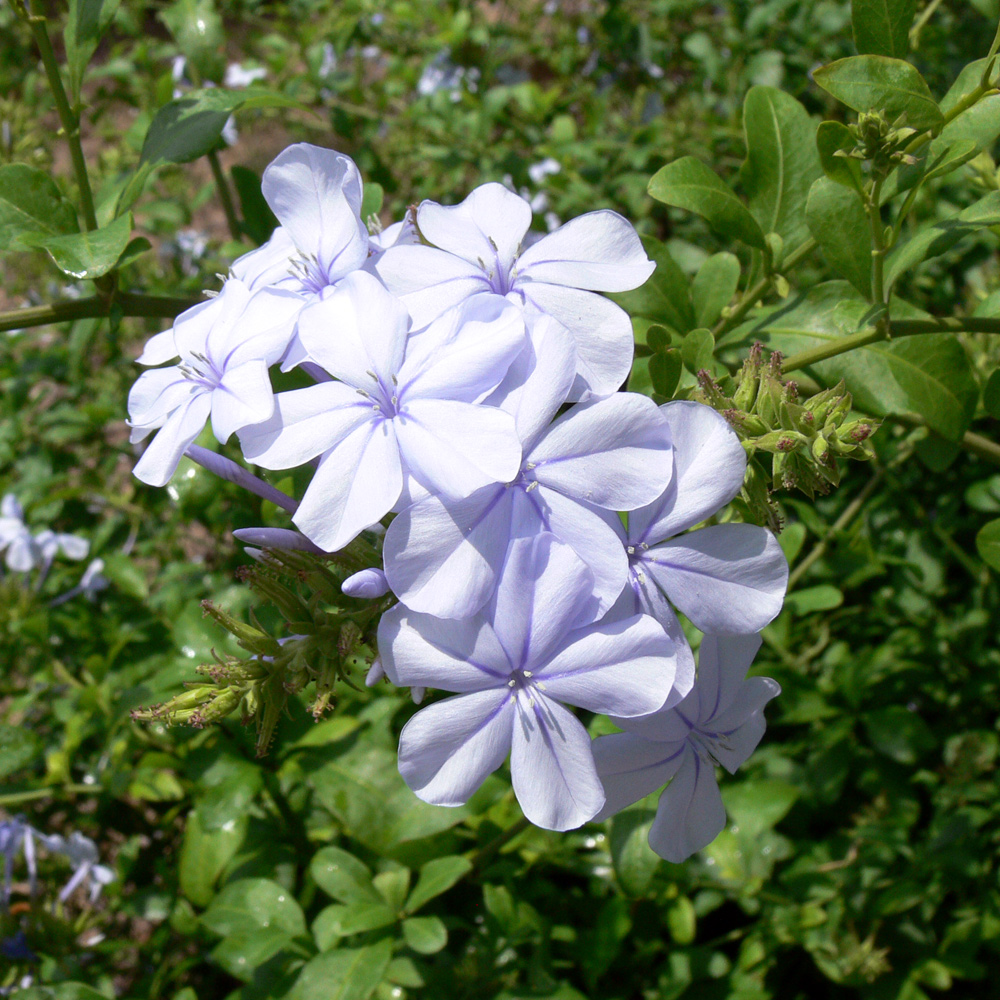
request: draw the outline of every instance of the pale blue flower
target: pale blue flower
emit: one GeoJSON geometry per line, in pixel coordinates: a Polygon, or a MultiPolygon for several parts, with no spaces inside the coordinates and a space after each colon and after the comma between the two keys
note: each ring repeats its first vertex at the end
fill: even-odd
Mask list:
{"type": "Polygon", "coordinates": [[[491,596],[511,539],[550,531],[575,550],[593,572],[601,613],[612,607],[626,583],[628,561],[614,529],[618,511],[642,506],[661,493],[671,478],[672,460],[670,428],[648,396],[619,392],[605,399],[578,404],[551,423],[573,383],[576,356],[566,330],[549,318],[532,330],[531,343],[492,398],[514,415],[524,451],[518,471],[507,483],[488,486],[461,500],[431,494],[400,513],[388,528],[384,548],[386,573],[393,592],[412,609],[441,617],[460,618],[476,613],[491,596]]]}
{"type": "Polygon", "coordinates": [[[427,245],[390,247],[374,263],[374,268],[390,290],[401,296],[418,327],[472,296],[504,297],[521,308],[529,325],[542,315],[552,316],[571,332],[577,349],[577,376],[573,397],[609,395],[620,387],[632,366],[633,334],[630,318],[619,306],[595,292],[629,290],[644,283],[654,269],[631,223],[613,211],[599,210],[572,220],[524,249],[533,213],[529,202],[495,182],[476,188],[461,204],[449,207],[425,200],[416,212],[416,224],[427,245]]]}
{"type": "Polygon", "coordinates": [[[474,303],[443,316],[429,327],[409,336],[410,318],[404,306],[370,274],[357,272],[343,279],[334,293],[304,310],[299,322],[300,337],[310,355],[336,380],[277,395],[274,417],[240,433],[245,458],[268,469],[286,469],[319,458],[319,464],[292,520],[305,535],[326,551],[337,551],[391,510],[403,494],[405,481],[411,479],[428,490],[458,499],[491,482],[511,480],[517,471],[520,448],[513,417],[493,406],[478,405],[500,382],[525,343],[524,327],[518,312],[502,303],[474,303]]]}
{"type": "Polygon", "coordinates": [[[421,800],[451,807],[462,804],[510,754],[513,789],[526,817],[538,826],[559,831],[576,827],[595,816],[605,802],[591,753],[591,740],[583,726],[562,704],[623,716],[645,715],[664,703],[674,678],[674,646],[654,620],[642,615],[611,624],[594,621],[598,610],[592,571],[568,548],[547,531],[512,543],[494,601],[484,614],[464,620],[439,619],[398,605],[382,616],[377,643],[386,675],[396,685],[435,688],[460,693],[422,709],[405,726],[400,736],[399,767],[403,778],[421,800]]]}
{"type": "Polygon", "coordinates": [[[713,770],[717,763],[733,774],[755,750],[765,732],[764,705],[780,693],[780,686],[771,678],[745,676],[761,643],[760,636],[705,636],[700,647],[697,682],[686,698],[674,707],[640,718],[617,717],[614,721],[626,732],[599,737],[593,744],[593,753],[607,799],[596,819],[605,819],[665,785],[648,838],[651,848],[664,859],[677,864],[709,844],[725,826],[726,815],[713,770]]]}

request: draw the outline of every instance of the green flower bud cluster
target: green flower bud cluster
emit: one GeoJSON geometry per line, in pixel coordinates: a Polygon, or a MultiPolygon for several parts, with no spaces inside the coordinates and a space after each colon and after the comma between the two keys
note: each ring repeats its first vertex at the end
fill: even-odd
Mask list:
{"type": "Polygon", "coordinates": [[[206,600],[201,607],[251,655],[248,659],[214,657],[214,662],[195,669],[205,679],[186,683],[186,690],[165,703],[131,713],[135,720],[187,724],[201,728],[237,713],[244,725],[256,724],[258,757],[265,754],[290,697],[314,685],[311,713],[317,720],[334,705],[337,681],[357,687],[350,673],[373,658],[374,628],[392,598],[362,601],[347,597],[340,591],[343,577],[376,561],[378,555],[362,541],[329,558],[300,551],[263,549],[253,566],[243,567],[238,576],[281,615],[288,637],[274,638],[251,611],[251,623],[243,622],[206,600]]]}
{"type": "Polygon", "coordinates": [[[840,483],[839,456],[868,461],[874,454],[870,440],[879,422],[850,418],[853,399],[842,383],[801,401],[795,383],[781,379],[782,354],[775,352],[765,362],[762,345],[756,342],[736,379],[713,380],[705,370],[699,373],[700,390],[696,398],[721,412],[740,437],[749,458],[747,477],[740,497],[747,519],[779,530],[781,521],[769,494],[776,489],[797,489],[812,499],[840,483]],[[760,456],[769,454],[771,458],[769,474],[760,456]]]}
{"type": "Polygon", "coordinates": [[[914,165],[917,161],[915,157],[905,152],[905,146],[918,130],[904,126],[901,122],[890,123],[879,110],[860,113],[857,123],[847,126],[856,143],[853,149],[839,151],[833,155],[871,161],[873,174],[880,177],[886,177],[893,167],[901,164],[914,165]]]}

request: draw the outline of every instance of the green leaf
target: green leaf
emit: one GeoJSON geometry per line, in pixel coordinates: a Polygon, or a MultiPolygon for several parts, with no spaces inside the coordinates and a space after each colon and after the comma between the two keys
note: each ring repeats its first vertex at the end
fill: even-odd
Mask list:
{"type": "Polygon", "coordinates": [[[1000,572],[1000,519],[994,519],[982,527],[977,534],[976,539],[977,550],[983,561],[995,571],[1000,572]]]}
{"type": "Polygon", "coordinates": [[[179,863],[179,879],[181,891],[194,905],[205,906],[212,900],[216,880],[242,844],[245,836],[248,817],[242,817],[232,826],[209,831],[203,829],[197,807],[188,814],[179,863]]]}
{"type": "Polygon", "coordinates": [[[814,82],[837,100],[858,112],[881,111],[891,123],[899,119],[901,124],[917,129],[933,128],[943,123],[943,116],[923,78],[913,65],[902,60],[879,55],[863,55],[839,60],[813,71],[814,82]]]}
{"type": "Polygon", "coordinates": [[[384,197],[384,191],[381,185],[377,183],[368,181],[364,184],[360,215],[361,219],[367,223],[370,216],[378,216],[382,208],[384,197]]]}
{"type": "Polygon", "coordinates": [[[447,891],[472,869],[472,863],[466,858],[456,855],[433,859],[421,866],[417,883],[406,902],[405,908],[408,913],[414,913],[429,901],[447,891]]]}
{"type": "Polygon", "coordinates": [[[953,217],[926,225],[907,241],[894,247],[886,257],[885,270],[885,282],[887,288],[891,287],[902,273],[922,261],[944,253],[966,236],[981,229],[1000,224],[1000,191],[992,191],[953,217]]]}
{"type": "Polygon", "coordinates": [[[398,869],[383,871],[374,876],[373,882],[382,899],[396,911],[402,911],[410,885],[410,870],[405,868],[398,869]]]}
{"type": "Polygon", "coordinates": [[[750,89],[744,102],[743,117],[747,151],[747,157],[740,171],[740,180],[747,197],[749,210],[765,233],[776,232],[782,237],[787,248],[794,250],[807,240],[808,234],[803,215],[810,184],[823,173],[815,144],[816,126],[802,105],[790,95],[771,87],[757,86],[750,89]]]}
{"type": "Polygon", "coordinates": [[[225,37],[223,23],[213,0],[177,0],[158,15],[177,43],[181,53],[191,62],[196,71],[193,76],[217,82],[221,80],[225,67],[225,37]]]}
{"type": "MultiPolygon", "coordinates": [[[[932,429],[950,440],[958,440],[969,426],[978,398],[978,388],[967,355],[956,337],[947,333],[905,337],[875,343],[812,365],[806,370],[828,387],[843,377],[858,409],[878,417],[901,413],[919,413],[932,429]]],[[[748,344],[758,339],[787,356],[805,350],[827,345],[867,327],[871,307],[845,282],[829,282],[817,286],[779,306],[766,309],[725,337],[727,348],[738,342],[748,344]]],[[[924,316],[898,299],[894,304],[894,317],[924,316]]]]}
{"type": "Polygon", "coordinates": [[[246,167],[236,165],[231,168],[230,172],[240,204],[241,219],[241,228],[257,245],[261,245],[268,240],[278,225],[278,221],[263,196],[261,188],[261,180],[256,172],[246,167]]]}
{"type": "Polygon", "coordinates": [[[258,968],[267,962],[280,952],[293,946],[293,937],[280,928],[270,927],[258,927],[251,932],[237,933],[224,938],[211,953],[212,960],[232,976],[246,982],[252,981],[258,968]]]}
{"type": "Polygon", "coordinates": [[[64,33],[64,40],[69,81],[70,104],[76,104],[79,99],[81,83],[85,70],[101,39],[111,22],[120,4],[120,0],[69,0],[69,11],[64,33]]]}
{"type": "Polygon", "coordinates": [[[650,278],[639,288],[609,296],[631,314],[655,320],[683,334],[696,325],[689,292],[690,281],[674,260],[665,244],[654,238],[646,236],[641,240],[648,257],[655,262],[656,268],[650,278]]]}
{"type": "Polygon", "coordinates": [[[32,731],[19,726],[0,724],[0,778],[5,778],[26,768],[39,759],[41,751],[40,742],[32,731]]]}
{"type": "Polygon", "coordinates": [[[333,898],[345,903],[364,902],[384,904],[384,900],[373,884],[371,871],[365,864],[348,852],[333,846],[321,849],[314,857],[310,866],[311,874],[318,885],[333,898]]]}
{"type": "Polygon", "coordinates": [[[841,184],[825,176],[815,181],[810,191],[805,213],[809,229],[832,269],[845,278],[863,295],[870,300],[872,293],[872,256],[871,231],[868,216],[857,194],[841,184]]]}
{"type": "MultiPolygon", "coordinates": [[[[721,252],[708,257],[699,269],[692,284],[692,297],[695,314],[695,324],[699,327],[712,327],[719,318],[723,310],[732,300],[737,290],[740,276],[740,265],[737,256],[727,252],[721,252]]],[[[651,345],[647,330],[647,343],[651,345]]]]}
{"type": "Polygon", "coordinates": [[[614,870],[622,889],[629,895],[642,896],[646,894],[656,870],[660,864],[660,858],[648,847],[647,837],[655,815],[655,810],[637,807],[624,810],[612,817],[610,829],[610,849],[614,870]]]}
{"type": "Polygon", "coordinates": [[[987,413],[992,417],[996,419],[1000,419],[1000,368],[993,371],[987,380],[983,390],[982,398],[984,407],[987,413]]]}
{"type": "Polygon", "coordinates": [[[313,933],[320,950],[325,950],[341,937],[373,930],[393,924],[398,920],[398,913],[384,903],[365,903],[334,904],[321,911],[313,925],[313,933]]]}
{"type": "Polygon", "coordinates": [[[123,593],[142,601],[146,600],[149,595],[149,588],[145,573],[141,567],[137,565],[135,560],[119,552],[113,552],[103,556],[105,565],[101,572],[107,579],[123,593]]]}
{"type": "Polygon", "coordinates": [[[78,232],[76,213],[72,205],[63,198],[57,186],[50,176],[41,171],[23,164],[0,165],[0,250],[24,248],[15,244],[16,237],[23,233],[56,236],[78,232]]]}
{"type": "Polygon", "coordinates": [[[935,746],[936,741],[927,724],[920,715],[901,706],[894,705],[867,713],[864,719],[865,729],[874,749],[899,763],[909,766],[916,764],[921,757],[935,746]]]}
{"type": "Polygon", "coordinates": [[[14,989],[19,1000],[107,1000],[106,995],[95,990],[86,984],[75,982],[64,982],[51,986],[30,987],[26,989],[14,989]]]}
{"type": "Polygon", "coordinates": [[[249,935],[266,928],[280,930],[293,937],[306,934],[306,924],[302,910],[290,892],[278,883],[262,878],[248,878],[231,882],[224,886],[200,919],[209,930],[222,937],[234,935],[249,935]]]}
{"type": "Polygon", "coordinates": [[[648,369],[653,390],[658,394],[667,398],[672,398],[681,378],[683,363],[680,351],[671,349],[670,350],[652,355],[648,360],[648,369]]]}
{"type": "Polygon", "coordinates": [[[315,957],[304,967],[293,987],[285,996],[285,1000],[367,1000],[382,980],[390,961],[392,950],[392,939],[386,938],[366,947],[350,949],[338,948],[315,957]]]}
{"type": "Polygon", "coordinates": [[[404,939],[409,947],[420,954],[433,954],[442,950],[447,944],[448,936],[446,927],[437,916],[409,918],[403,922],[402,927],[404,939]]]}
{"type": "MultiPolygon", "coordinates": [[[[74,278],[93,279],[101,276],[118,267],[129,246],[132,227],[132,217],[129,212],[102,228],[61,236],[46,236],[35,234],[22,234],[21,242],[45,249],[59,269],[74,278]]],[[[128,259],[135,257],[134,251],[128,259]]]]}
{"type": "Polygon", "coordinates": [[[713,361],[714,349],[714,339],[710,330],[699,328],[688,333],[680,349],[681,358],[685,366],[694,374],[703,369],[711,369],[713,361]]]}
{"type": "Polygon", "coordinates": [[[649,194],[658,201],[694,212],[703,217],[720,237],[726,239],[736,238],[757,249],[765,249],[764,233],[757,221],[726,184],[710,169],[694,157],[687,156],[673,162],[660,169],[649,182],[649,194]]]}
{"type": "Polygon", "coordinates": [[[904,58],[909,50],[908,34],[916,9],[916,0],[852,0],[852,25],[855,45],[859,53],[868,53],[899,58],[904,58]]]}
{"type": "Polygon", "coordinates": [[[822,584],[816,586],[798,589],[787,594],[784,606],[796,615],[803,615],[822,610],[829,610],[840,606],[843,602],[843,593],[837,588],[828,584],[822,584]]]}
{"type": "Polygon", "coordinates": [[[666,910],[666,922],[672,938],[677,944],[684,945],[691,944],[696,938],[696,913],[693,905],[687,896],[679,896],[668,903],[666,910]]]}
{"type": "Polygon", "coordinates": [[[927,436],[916,441],[914,447],[914,452],[923,464],[933,472],[939,473],[948,468],[961,452],[961,445],[956,442],[949,441],[928,430],[927,436]]]}
{"type": "Polygon", "coordinates": [[[257,90],[233,90],[218,87],[193,91],[168,103],[158,110],[150,125],[144,140],[139,165],[120,196],[118,210],[123,210],[133,204],[142,192],[145,182],[153,171],[165,163],[183,163],[192,161],[218,148],[222,142],[221,133],[229,117],[238,110],[265,107],[286,107],[310,111],[304,105],[281,94],[257,90]]]}
{"type": "Polygon", "coordinates": [[[739,828],[738,832],[745,838],[752,839],[771,829],[785,817],[799,797],[800,791],[797,786],[779,779],[756,779],[728,785],[723,789],[723,797],[731,825],[739,828]]]}
{"type": "Polygon", "coordinates": [[[859,193],[863,192],[863,182],[860,164],[855,158],[835,155],[840,151],[850,151],[855,147],[856,141],[847,126],[839,122],[825,121],[819,124],[816,136],[817,148],[822,169],[828,178],[859,193]]]}

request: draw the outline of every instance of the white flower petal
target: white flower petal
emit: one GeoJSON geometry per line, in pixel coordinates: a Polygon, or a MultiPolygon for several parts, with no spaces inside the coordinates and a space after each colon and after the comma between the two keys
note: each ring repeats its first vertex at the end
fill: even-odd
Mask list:
{"type": "Polygon", "coordinates": [[[193,397],[182,406],[174,410],[146,448],[133,470],[133,474],[148,485],[160,487],[165,486],[175,471],[184,451],[195,439],[204,427],[211,411],[211,396],[207,392],[193,397]]]}
{"type": "Polygon", "coordinates": [[[602,623],[570,634],[566,643],[549,661],[534,671],[534,680],[543,685],[548,696],[590,711],[622,717],[647,715],[658,710],[667,698],[673,684],[676,658],[673,644],[660,625],[647,615],[638,616],[609,624],[602,623]]]}
{"type": "Polygon", "coordinates": [[[573,628],[593,621],[596,603],[593,597],[593,574],[570,547],[560,542],[548,531],[526,538],[518,538],[511,543],[495,596],[493,620],[495,629],[514,666],[534,669],[543,666],[573,628]]]}
{"type": "Polygon", "coordinates": [[[143,351],[135,361],[139,364],[150,366],[160,365],[177,357],[179,352],[174,339],[174,329],[170,328],[151,337],[146,343],[143,351]]]}
{"type": "Polygon", "coordinates": [[[699,629],[705,632],[730,635],[757,632],[774,619],[781,610],[787,585],[788,573],[787,561],[774,535],[765,528],[747,524],[725,524],[699,529],[651,548],[643,556],[642,565],[675,606],[699,629]]]}
{"type": "Polygon", "coordinates": [[[511,774],[513,789],[526,818],[540,828],[560,831],[577,828],[594,817],[604,804],[604,793],[594,765],[590,738],[583,726],[571,713],[556,702],[537,694],[530,701],[519,695],[517,716],[514,722],[511,756],[511,774]]]}
{"type": "Polygon", "coordinates": [[[655,269],[655,264],[648,259],[634,228],[624,217],[610,210],[600,210],[575,218],[541,239],[521,255],[518,264],[519,279],[608,292],[617,292],[637,288],[645,282],[655,269]]]}
{"type": "Polygon", "coordinates": [[[430,496],[401,512],[389,526],[384,543],[385,570],[392,590],[409,608],[444,618],[464,618],[477,612],[492,594],[510,540],[512,491],[502,486],[488,486],[461,500],[453,501],[430,496]]]}
{"type": "Polygon", "coordinates": [[[706,405],[690,401],[671,401],[660,408],[671,429],[674,451],[674,478],[667,491],[648,506],[629,515],[629,537],[632,544],[654,544],[688,529],[716,513],[737,495],[743,483],[747,462],[746,453],[738,437],[722,415],[706,405]]]}
{"type": "Polygon", "coordinates": [[[426,200],[417,210],[417,226],[422,236],[431,244],[456,255],[474,264],[480,263],[486,267],[508,274],[531,222],[532,212],[526,201],[500,184],[494,182],[482,185],[469,194],[463,202],[455,206],[444,206],[426,200]]]}
{"type": "Polygon", "coordinates": [[[584,503],[541,485],[529,493],[518,491],[514,499],[515,509],[518,513],[516,533],[519,537],[527,536],[526,526],[530,526],[532,534],[540,528],[551,531],[562,542],[573,548],[579,558],[584,561],[594,574],[593,593],[597,603],[594,608],[594,619],[600,617],[612,607],[621,593],[627,579],[628,564],[624,549],[609,522],[619,516],[615,513],[591,507],[584,503]],[[526,518],[522,512],[527,504],[536,511],[536,518],[526,518]]]}
{"type": "Polygon", "coordinates": [[[722,734],[725,739],[716,746],[715,757],[730,773],[734,773],[749,757],[757,747],[764,734],[766,726],[763,710],[766,704],[781,692],[780,686],[771,678],[751,677],[742,684],[736,698],[727,710],[711,721],[712,731],[722,734]]]}
{"type": "Polygon", "coordinates": [[[514,703],[506,686],[499,690],[493,689],[456,696],[433,704],[417,712],[404,727],[400,735],[399,754],[399,770],[406,783],[421,800],[443,806],[458,806],[464,804],[490,774],[502,765],[510,749],[515,710],[514,703]]]}
{"type": "Polygon", "coordinates": [[[673,863],[680,863],[712,842],[725,826],[726,815],[712,766],[703,762],[689,747],[682,765],[673,779],[661,795],[656,815],[648,837],[650,847],[660,856],[673,863]]]}
{"type": "Polygon", "coordinates": [[[168,368],[154,369],[142,373],[129,391],[128,406],[131,424],[138,427],[151,428],[161,425],[170,413],[186,403],[194,396],[208,391],[200,385],[186,378],[176,365],[168,368]]]}
{"type": "Polygon", "coordinates": [[[405,307],[370,274],[360,271],[345,277],[332,293],[306,307],[299,316],[298,335],[308,354],[328,372],[359,390],[374,391],[380,382],[384,390],[391,390],[393,376],[397,376],[402,366],[410,320],[405,307]]]}
{"type": "Polygon", "coordinates": [[[292,520],[309,539],[327,551],[337,551],[346,545],[364,529],[376,523],[393,507],[403,486],[399,453],[392,421],[368,422],[358,427],[324,454],[292,520]]]}
{"type": "Polygon", "coordinates": [[[299,251],[316,256],[320,266],[327,275],[339,277],[359,267],[366,261],[368,252],[368,231],[360,217],[361,181],[355,164],[347,157],[334,151],[299,142],[285,149],[265,170],[262,181],[262,193],[284,228],[288,232],[299,251]]]}
{"type": "Polygon", "coordinates": [[[593,292],[539,282],[532,282],[519,289],[536,312],[554,317],[572,333],[576,345],[578,383],[596,396],[605,396],[617,391],[631,371],[634,347],[634,334],[628,314],[613,302],[593,292]]]}
{"type": "Polygon", "coordinates": [[[596,767],[604,788],[606,801],[595,821],[604,820],[662,787],[672,778],[684,760],[686,742],[664,743],[651,741],[630,733],[618,733],[599,737],[591,744],[596,767]]]}
{"type": "Polygon", "coordinates": [[[396,686],[430,687],[461,693],[497,688],[506,689],[511,667],[506,654],[492,627],[480,617],[460,620],[447,620],[415,612],[398,603],[381,617],[378,632],[378,646],[385,673],[396,686]]]}
{"type": "Polygon", "coordinates": [[[412,399],[395,419],[401,451],[407,470],[428,489],[449,498],[459,499],[492,482],[510,482],[516,475],[521,461],[521,450],[512,416],[497,409],[453,400],[430,399],[412,399]]]}
{"type": "Polygon", "coordinates": [[[268,375],[267,364],[262,360],[251,360],[226,370],[218,389],[212,393],[212,420],[213,432],[220,443],[225,443],[233,433],[249,425],[263,423],[271,417],[274,411],[274,397],[268,375]]]}
{"type": "Polygon", "coordinates": [[[381,254],[371,266],[390,291],[401,297],[412,317],[414,329],[421,329],[449,309],[478,294],[495,294],[485,273],[476,265],[443,250],[423,245],[404,245],[393,247],[381,254]]]}
{"type": "Polygon", "coordinates": [[[540,483],[593,504],[615,510],[630,510],[647,503],[661,493],[672,477],[671,431],[654,403],[648,397],[635,393],[616,393],[607,398],[574,406],[556,421],[537,442],[527,459],[535,468],[533,475],[540,483]]]}
{"type": "Polygon", "coordinates": [[[247,460],[269,469],[293,468],[306,462],[339,443],[359,426],[379,419],[369,401],[358,395],[356,391],[343,383],[328,382],[277,394],[274,398],[274,412],[271,418],[260,424],[246,428],[240,436],[242,451],[247,460]]]}

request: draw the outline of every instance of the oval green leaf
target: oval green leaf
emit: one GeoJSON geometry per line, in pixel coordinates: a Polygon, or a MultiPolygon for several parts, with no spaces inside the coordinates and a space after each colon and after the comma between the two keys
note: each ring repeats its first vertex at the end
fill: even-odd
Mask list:
{"type": "Polygon", "coordinates": [[[890,122],[899,120],[900,124],[917,129],[933,128],[943,123],[943,116],[926,83],[914,66],[904,60],[878,55],[863,55],[839,60],[815,70],[812,76],[815,82],[837,100],[858,112],[881,111],[890,122]]]}
{"type": "Polygon", "coordinates": [[[871,230],[866,212],[857,193],[827,176],[819,178],[812,186],[806,207],[806,217],[809,229],[832,269],[845,278],[863,295],[870,300],[872,293],[872,259],[871,230]]]}
{"type": "MultiPolygon", "coordinates": [[[[132,218],[129,212],[98,229],[61,236],[21,235],[21,242],[45,249],[58,268],[71,277],[91,280],[106,274],[117,267],[129,246],[132,227],[132,218]]],[[[133,241],[136,245],[132,248],[140,253],[149,246],[148,241],[133,241]]],[[[138,253],[132,253],[125,258],[125,263],[134,258],[138,253]]]]}
{"type": "Polygon", "coordinates": [[[273,928],[294,936],[307,933],[303,912],[291,893],[278,883],[262,878],[247,878],[228,883],[215,898],[200,920],[209,930],[222,937],[251,934],[262,928],[273,928]]]}
{"type": "Polygon", "coordinates": [[[735,238],[760,250],[765,249],[764,233],[757,221],[727,185],[710,169],[694,157],[686,156],[663,167],[650,180],[648,189],[651,196],[661,202],[691,211],[703,217],[720,237],[727,239],[735,238]]]}
{"type": "Polygon", "coordinates": [[[42,235],[48,237],[75,233],[78,229],[76,214],[72,205],[64,199],[52,178],[44,172],[23,164],[0,165],[0,249],[24,249],[14,242],[20,234],[42,235]]]}
{"type": "Polygon", "coordinates": [[[311,863],[310,871],[317,884],[332,897],[344,903],[364,902],[384,904],[384,900],[373,884],[371,871],[364,863],[346,851],[332,846],[323,849],[316,854],[311,863]]]}
{"type": "MultiPolygon", "coordinates": [[[[740,266],[738,258],[731,253],[723,252],[708,257],[699,269],[692,284],[692,296],[695,312],[696,325],[700,327],[712,327],[719,318],[723,310],[732,300],[737,290],[740,276],[740,266]]],[[[652,345],[647,332],[647,343],[652,345]]]]}
{"type": "Polygon", "coordinates": [[[807,240],[808,232],[803,219],[803,213],[811,184],[822,172],[815,143],[816,126],[803,106],[792,96],[772,87],[755,86],[747,93],[743,110],[747,157],[740,171],[740,180],[747,197],[749,210],[765,233],[777,232],[789,250],[794,250],[807,240]]]}
{"type": "Polygon", "coordinates": [[[853,35],[858,53],[875,54],[899,58],[904,58],[909,50],[909,31],[916,9],[916,0],[852,0],[851,7],[853,35]]]}
{"type": "Polygon", "coordinates": [[[1000,519],[994,519],[982,527],[977,534],[976,539],[977,550],[983,561],[995,571],[1000,573],[1000,519]]]}

